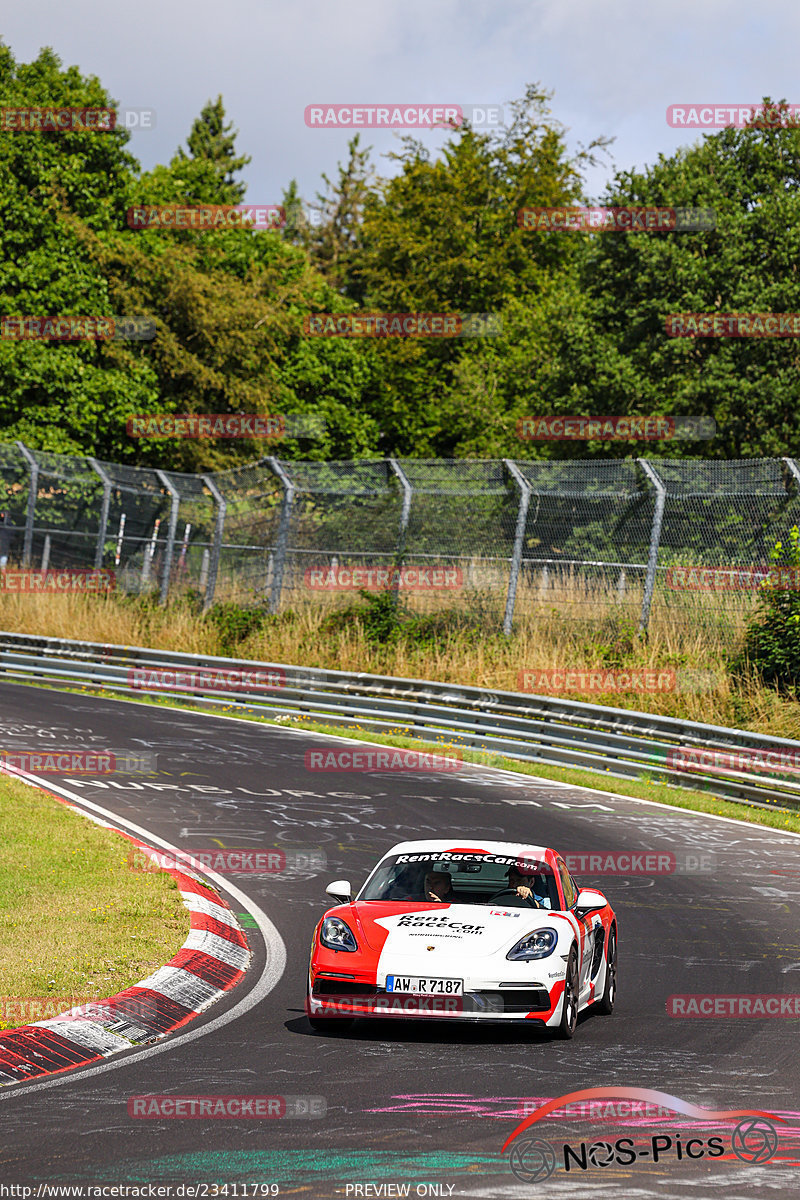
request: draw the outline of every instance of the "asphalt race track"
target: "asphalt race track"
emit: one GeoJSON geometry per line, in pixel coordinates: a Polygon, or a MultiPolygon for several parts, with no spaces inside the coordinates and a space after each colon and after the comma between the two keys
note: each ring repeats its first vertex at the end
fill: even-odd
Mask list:
{"type": "Polygon", "coordinates": [[[800,839],[766,830],[472,766],[450,775],[310,773],[304,768],[304,750],[324,743],[315,735],[168,709],[2,684],[0,710],[5,750],[129,747],[158,754],[157,777],[51,778],[54,783],[181,849],[222,846],[324,851],[326,869],[228,876],[228,901],[243,918],[256,960],[246,981],[183,1032],[153,1046],[51,1080],[1,1089],[0,1183],[10,1185],[77,1184],[196,1184],[231,1185],[226,1195],[255,1195],[249,1184],[277,1184],[280,1196],[325,1197],[419,1195],[490,1197],[709,1197],[800,1196],[800,1067],[798,1019],[680,1019],[666,1015],[670,994],[800,993],[800,839]],[[613,1016],[584,1015],[572,1042],[558,1042],[528,1029],[362,1020],[345,1033],[314,1033],[303,1012],[310,933],[326,906],[325,883],[341,877],[359,885],[379,855],[399,840],[451,834],[552,845],[563,853],[648,850],[706,857],[706,870],[655,876],[579,876],[603,889],[616,909],[620,930],[619,996],[613,1016]],[[530,1131],[556,1148],[631,1136],[641,1149],[633,1165],[590,1163],[529,1184],[516,1177],[500,1147],[528,1110],[568,1092],[612,1085],[650,1089],[707,1109],[760,1109],[783,1116],[777,1153],[763,1166],[743,1161],[729,1151],[732,1124],[681,1116],[666,1123],[638,1116],[546,1118],[530,1131]],[[312,1113],[268,1119],[137,1119],[128,1115],[129,1096],[168,1095],[305,1097],[312,1113]],[[673,1149],[678,1132],[683,1139],[725,1134],[726,1156],[678,1159],[673,1149]],[[673,1135],[673,1147],[654,1163],[647,1150],[653,1135],[673,1135]]]}

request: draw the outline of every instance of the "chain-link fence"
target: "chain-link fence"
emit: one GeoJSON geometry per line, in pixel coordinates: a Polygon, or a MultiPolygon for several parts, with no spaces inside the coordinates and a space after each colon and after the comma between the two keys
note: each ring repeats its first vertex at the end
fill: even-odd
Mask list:
{"type": "Polygon", "coordinates": [[[206,608],[217,598],[267,606],[270,611],[347,602],[360,589],[393,589],[417,609],[476,605],[509,634],[515,618],[543,616],[593,622],[611,613],[645,629],[654,616],[668,624],[735,620],[751,609],[774,547],[800,520],[800,468],[789,458],[723,462],[667,459],[552,461],[388,459],[318,463],[267,458],[233,470],[195,476],[32,450],[19,443],[0,446],[0,483],[5,495],[0,523],[0,559],[36,570],[103,567],[115,571],[116,585],[128,592],[158,591],[163,602],[190,589],[200,594],[206,608]]]}

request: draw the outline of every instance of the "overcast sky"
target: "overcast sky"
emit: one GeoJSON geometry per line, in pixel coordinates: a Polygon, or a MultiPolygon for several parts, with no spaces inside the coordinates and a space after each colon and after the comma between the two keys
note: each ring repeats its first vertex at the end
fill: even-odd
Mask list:
{"type": "MultiPolygon", "coordinates": [[[[50,44],[65,64],[98,76],[122,107],[155,109],[156,130],[135,133],[129,146],[146,168],[169,160],[206,101],[221,92],[228,114],[239,129],[238,149],[253,156],[245,176],[250,204],[279,203],[286,183],[296,176],[305,199],[312,199],[323,171],[333,174],[351,135],[342,129],[311,129],[303,121],[309,103],[414,103],[503,104],[521,96],[527,83],[538,82],[553,92],[552,113],[567,129],[571,149],[600,136],[613,137],[612,160],[586,178],[591,197],[599,197],[614,168],[642,167],[697,137],[668,126],[665,112],[670,103],[755,103],[765,94],[799,103],[800,2],[780,0],[756,7],[746,0],[672,0],[665,4],[628,0],[498,0],[492,5],[472,0],[302,0],[294,5],[274,0],[139,0],[126,6],[91,0],[36,0],[36,5],[9,5],[1,34],[19,61],[29,61],[50,44]]],[[[399,144],[396,134],[368,129],[361,134],[380,170],[390,170],[381,156],[399,144]]],[[[435,148],[442,136],[427,131],[421,136],[435,148]]]]}

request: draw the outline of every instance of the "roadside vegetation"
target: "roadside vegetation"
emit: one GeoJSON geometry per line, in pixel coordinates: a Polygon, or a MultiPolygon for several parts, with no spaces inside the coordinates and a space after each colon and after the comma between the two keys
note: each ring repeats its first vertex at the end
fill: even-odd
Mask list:
{"type": "Polygon", "coordinates": [[[574,698],[796,739],[800,737],[800,593],[763,589],[757,598],[733,596],[724,610],[721,597],[671,596],[669,605],[655,605],[647,638],[638,637],[635,613],[606,600],[591,607],[519,603],[511,637],[500,632],[502,609],[499,595],[475,589],[456,606],[421,609],[381,592],[326,604],[302,604],[272,616],[262,607],[244,608],[232,602],[218,602],[203,616],[197,596],[185,595],[163,609],[153,596],[0,595],[0,627],[8,631],[298,665],[433,680],[494,690],[520,691],[520,671],[551,667],[587,669],[643,668],[683,672],[689,690],[653,692],[570,693],[574,698]]]}
{"type": "Polygon", "coordinates": [[[112,995],[146,978],[176,954],[188,933],[190,919],[174,880],[168,873],[133,870],[128,861],[133,844],[115,832],[100,827],[52,797],[9,777],[0,776],[0,1030],[48,1018],[68,1008],[112,995]]]}

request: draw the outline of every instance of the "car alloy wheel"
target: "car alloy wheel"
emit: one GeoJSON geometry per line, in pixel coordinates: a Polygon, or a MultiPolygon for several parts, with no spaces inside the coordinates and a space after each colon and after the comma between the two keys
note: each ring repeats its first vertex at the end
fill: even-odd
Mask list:
{"type": "Polygon", "coordinates": [[[609,1015],[613,1012],[617,988],[617,948],[616,929],[612,927],[609,934],[607,948],[606,978],[602,997],[595,1006],[601,1014],[609,1015]]]}
{"type": "Polygon", "coordinates": [[[578,970],[577,949],[574,944],[570,951],[566,969],[561,1020],[558,1027],[558,1033],[561,1038],[568,1039],[572,1038],[576,1028],[578,1009],[578,970]]]}

